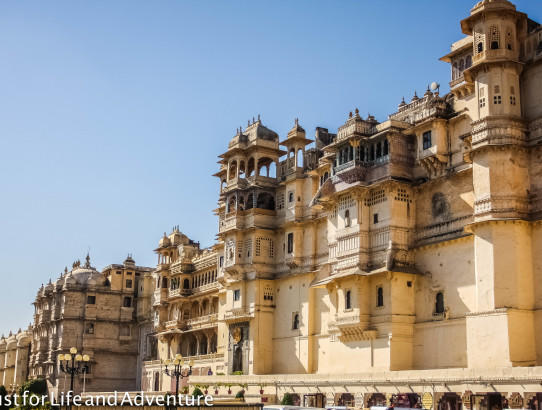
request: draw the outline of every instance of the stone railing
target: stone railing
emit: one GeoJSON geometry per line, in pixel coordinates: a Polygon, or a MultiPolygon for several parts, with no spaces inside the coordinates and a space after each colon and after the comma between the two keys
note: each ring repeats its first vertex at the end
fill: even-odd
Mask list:
{"type": "Polygon", "coordinates": [[[358,117],[359,118],[353,118],[346,123],[338,129],[337,137],[337,141],[343,140],[356,133],[363,134],[372,134],[376,133],[376,129],[373,124],[365,121],[358,117]]]}
{"type": "MultiPolygon", "coordinates": [[[[205,354],[201,355],[183,356],[185,363],[189,362],[192,359],[195,363],[209,361],[216,361],[224,359],[224,353],[220,353],[215,353],[205,354]]],[[[149,361],[144,361],[144,365],[147,367],[159,366],[163,364],[162,360],[151,360],[149,361]]]]}
{"type": "Polygon", "coordinates": [[[186,320],[186,324],[190,326],[198,325],[202,325],[216,322],[218,318],[218,313],[213,313],[215,314],[211,314],[194,318],[193,318],[186,320]]]}
{"type": "Polygon", "coordinates": [[[243,307],[241,308],[231,309],[225,312],[224,316],[224,320],[229,321],[237,321],[241,319],[247,319],[253,317],[253,314],[248,307],[243,307]]]}
{"type": "Polygon", "coordinates": [[[169,297],[186,296],[190,295],[190,290],[188,289],[176,288],[178,289],[169,289],[168,294],[169,297]]]}
{"type": "Polygon", "coordinates": [[[416,241],[419,243],[435,240],[455,234],[459,235],[463,233],[464,226],[472,222],[473,218],[472,215],[461,217],[453,220],[426,226],[418,227],[416,231],[416,241]]]}
{"type": "Polygon", "coordinates": [[[199,293],[210,290],[216,289],[219,287],[219,283],[215,280],[214,282],[208,283],[204,285],[199,286],[192,289],[192,293],[194,294],[199,293]]]}
{"type": "Polygon", "coordinates": [[[502,59],[514,59],[514,51],[505,49],[491,49],[483,51],[473,56],[473,65],[478,64],[485,60],[502,59]]]}

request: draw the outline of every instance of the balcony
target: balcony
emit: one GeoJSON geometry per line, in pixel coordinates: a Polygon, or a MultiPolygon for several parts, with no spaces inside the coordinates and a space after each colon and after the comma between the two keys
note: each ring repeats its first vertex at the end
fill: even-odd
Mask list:
{"type": "Polygon", "coordinates": [[[224,320],[227,323],[233,323],[248,320],[254,317],[254,312],[247,307],[243,307],[241,308],[231,309],[225,312],[224,316],[224,320]]]}
{"type": "Polygon", "coordinates": [[[481,52],[473,56],[473,65],[475,65],[484,62],[489,62],[501,60],[505,59],[508,60],[516,60],[516,54],[513,50],[503,49],[490,49],[481,52]]]}
{"type": "Polygon", "coordinates": [[[171,320],[165,322],[165,328],[168,329],[176,329],[184,327],[186,327],[186,320],[182,320],[179,316],[179,318],[171,320]]]}
{"type": "Polygon", "coordinates": [[[171,298],[183,296],[189,296],[191,292],[189,289],[183,289],[179,288],[177,289],[169,290],[168,293],[168,297],[171,298]]]}
{"type": "Polygon", "coordinates": [[[369,315],[360,315],[353,312],[346,315],[343,314],[337,317],[335,321],[329,323],[329,331],[333,334],[338,334],[339,340],[343,342],[348,342],[364,340],[371,340],[376,338],[377,334],[377,330],[368,330],[367,328],[369,321],[369,315]]]}
{"type": "Polygon", "coordinates": [[[166,302],[168,295],[168,289],[166,288],[160,288],[154,292],[154,306],[162,304],[166,302]]]}
{"type": "Polygon", "coordinates": [[[214,290],[219,288],[219,282],[217,281],[196,287],[192,289],[192,294],[197,294],[205,292],[210,290],[214,290]]]}
{"type": "MultiPolygon", "coordinates": [[[[201,366],[207,363],[212,363],[218,361],[224,361],[224,353],[211,353],[209,354],[200,355],[184,356],[183,359],[187,362],[193,360],[197,364],[201,366]]],[[[150,360],[144,362],[145,368],[158,368],[163,365],[162,360],[150,360]]]]}
{"type": "Polygon", "coordinates": [[[210,315],[202,316],[186,320],[186,324],[192,329],[198,328],[205,328],[212,327],[217,325],[218,315],[219,314],[215,313],[210,315]]]}
{"type": "Polygon", "coordinates": [[[221,233],[235,229],[244,229],[252,227],[269,228],[275,228],[276,219],[275,221],[276,211],[260,208],[253,208],[243,211],[231,211],[224,219],[220,221],[219,232],[221,233]]]}

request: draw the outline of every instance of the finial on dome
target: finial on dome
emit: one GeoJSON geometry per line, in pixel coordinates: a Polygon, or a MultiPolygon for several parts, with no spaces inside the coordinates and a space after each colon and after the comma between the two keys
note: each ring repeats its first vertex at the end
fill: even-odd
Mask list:
{"type": "Polygon", "coordinates": [[[361,117],[359,115],[359,110],[357,107],[355,110],[355,114],[356,118],[357,118],[361,117]]]}
{"type": "Polygon", "coordinates": [[[90,263],[90,259],[89,252],[87,252],[86,261],[84,266],[85,268],[89,268],[91,267],[90,263]]]}
{"type": "Polygon", "coordinates": [[[253,125],[255,123],[255,119],[256,118],[252,117],[253,125]]]}
{"type": "Polygon", "coordinates": [[[247,126],[250,126],[250,118],[247,122],[247,126]]]}
{"type": "Polygon", "coordinates": [[[353,115],[351,110],[349,113],[349,118],[352,118],[353,115]]]}
{"type": "Polygon", "coordinates": [[[9,336],[12,336],[13,335],[11,330],[10,329],[9,336]]]}
{"type": "Polygon", "coordinates": [[[19,328],[18,331],[18,333],[21,333],[22,332],[22,328],[19,328]]]}
{"type": "Polygon", "coordinates": [[[64,270],[64,274],[67,274],[68,272],[68,270],[67,265],[64,270]]]}
{"type": "Polygon", "coordinates": [[[260,122],[260,114],[258,114],[258,122],[260,122]]]}

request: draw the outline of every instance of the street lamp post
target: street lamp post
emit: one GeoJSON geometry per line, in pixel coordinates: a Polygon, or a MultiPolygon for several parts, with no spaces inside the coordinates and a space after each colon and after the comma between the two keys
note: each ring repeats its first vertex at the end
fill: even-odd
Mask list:
{"type": "Polygon", "coordinates": [[[164,362],[165,366],[165,370],[163,372],[167,375],[173,378],[174,377],[176,381],[176,397],[178,397],[179,391],[179,379],[185,378],[189,377],[192,373],[192,368],[194,364],[193,359],[188,362],[189,368],[183,374],[182,368],[184,365],[184,360],[181,354],[177,354],[174,360],[172,361],[168,359],[164,362]],[[168,369],[168,365],[173,364],[173,369],[168,369]]]}
{"type": "Polygon", "coordinates": [[[78,353],[76,348],[73,346],[68,354],[58,354],[58,360],[60,364],[60,370],[65,373],[70,375],[71,377],[70,391],[73,393],[74,387],[74,378],[75,374],[81,373],[85,374],[89,372],[89,368],[87,363],[89,362],[90,358],[88,355],[82,355],[78,353]],[[83,366],[81,366],[81,362],[85,362],[83,366]]]}

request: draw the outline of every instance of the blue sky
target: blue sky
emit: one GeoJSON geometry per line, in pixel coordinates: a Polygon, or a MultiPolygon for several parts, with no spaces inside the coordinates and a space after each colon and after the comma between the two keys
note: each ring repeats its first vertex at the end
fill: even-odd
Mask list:
{"type": "MultiPolygon", "coordinates": [[[[57,278],[64,268],[90,251],[93,265],[100,269],[111,263],[121,263],[129,252],[140,265],[152,266],[157,262],[153,250],[164,231],[170,232],[174,225],[206,247],[213,243],[218,221],[211,211],[216,207],[219,182],[211,175],[218,170],[217,155],[224,152],[237,127],[246,125],[248,119],[261,114],[262,122],[284,138],[297,116],[310,136],[318,125],[334,130],[346,120],[349,111],[358,107],[365,117],[369,112],[382,122],[395,110],[403,95],[410,100],[415,90],[422,95],[430,81],[439,81],[444,92],[448,91],[449,67],[438,60],[461,35],[458,21],[467,16],[475,1],[453,0],[425,1],[200,1],[160,0],[26,1],[6,0],[0,4],[0,271],[4,285],[0,289],[0,333],[26,326],[32,319],[34,297],[41,283],[57,278]]],[[[518,9],[541,22],[542,11],[538,1],[517,0],[518,9]]]]}

